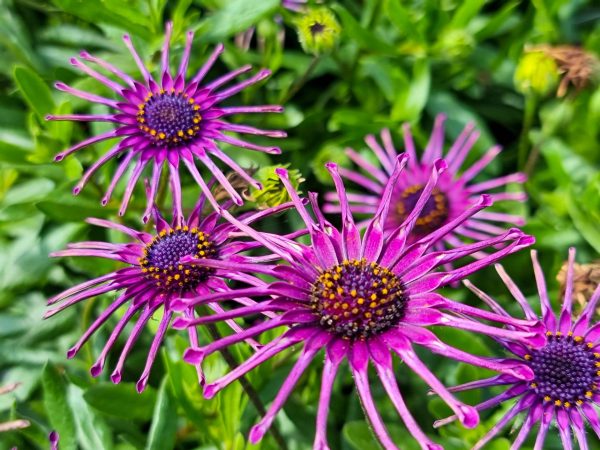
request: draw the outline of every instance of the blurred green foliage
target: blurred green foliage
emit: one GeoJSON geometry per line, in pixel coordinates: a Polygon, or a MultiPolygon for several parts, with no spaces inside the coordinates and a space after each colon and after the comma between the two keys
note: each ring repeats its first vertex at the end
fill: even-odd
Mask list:
{"type": "MultiPolygon", "coordinates": [[[[283,153],[279,158],[233,150],[228,153],[245,167],[289,164],[306,178],[301,189],[323,192],[331,187],[321,165],[331,159],[348,166],[343,147],[366,148],[361,138],[388,126],[399,144],[401,123],[412,123],[418,145],[423,148],[436,113],[448,114],[447,140],[455,138],[466,122],[475,121],[482,135],[468,160],[473,161],[495,142],[505,147],[501,158],[488,167],[486,176],[526,170],[529,203],[509,205],[505,212],[523,214],[529,219],[525,230],[535,236],[555,301],[559,289],[554,279],[570,245],[578,247],[578,261],[592,261],[600,251],[600,89],[593,83],[578,92],[571,88],[564,98],[520,93],[512,81],[526,44],[577,45],[591,51],[600,48],[600,9],[592,0],[485,1],[481,0],[343,0],[329,3],[342,28],[336,51],[315,57],[302,52],[294,26],[298,14],[283,9],[277,0],[0,0],[0,300],[0,383],[21,382],[19,390],[0,398],[0,421],[24,417],[33,423],[29,428],[0,435],[0,450],[47,448],[47,432],[58,430],[62,449],[165,449],[232,450],[277,448],[271,436],[255,447],[246,442],[247,430],[258,418],[239,385],[232,386],[211,401],[203,401],[194,369],[180,360],[187,341],[175,331],[170,333],[145,393],[136,395],[133,383],[142,366],[152,336],[147,330],[132,354],[120,386],[111,385],[106,374],[94,380],[87,371],[101,347],[105,329],[73,360],[66,360],[66,351],[109,297],[87,302],[42,322],[46,298],[69,286],[115,269],[111,262],[78,260],[50,261],[47,254],[85,236],[115,240],[122,237],[92,229],[81,221],[88,216],[116,219],[117,202],[102,207],[98,202],[114,168],[109,164],[77,198],[70,191],[83,170],[107,148],[106,143],[95,145],[60,163],[52,163],[53,155],[88,135],[106,130],[107,124],[83,125],[43,120],[46,113],[103,112],[51,88],[56,79],[102,94],[104,88],[71,68],[69,58],[85,48],[136,75],[136,69],[119,37],[129,32],[152,69],[157,69],[165,20],[174,20],[174,55],[182,51],[185,29],[197,31],[190,68],[199,68],[213,43],[223,41],[227,49],[213,76],[247,63],[270,68],[274,74],[263,86],[246,91],[234,101],[251,104],[285,102],[285,114],[246,118],[252,125],[288,131],[290,137],[282,142],[283,153]],[[235,35],[256,27],[248,50],[235,45],[235,35]]],[[[469,448],[500,416],[500,410],[482,414],[482,425],[471,431],[454,424],[435,431],[430,424],[449,412],[440,400],[426,396],[426,385],[400,364],[396,371],[408,404],[425,430],[448,449],[469,448]]],[[[343,375],[336,384],[330,417],[330,441],[333,449],[358,450],[377,448],[353,391],[350,375],[343,375]]],[[[291,450],[311,448],[320,379],[318,363],[301,381],[277,422],[291,450]]],[[[248,376],[266,404],[272,399],[293,362],[292,354],[274,359],[248,376]]],[[[444,383],[455,384],[487,375],[484,371],[422,353],[423,358],[444,383]]],[[[374,395],[395,440],[407,449],[418,448],[393,411],[381,388],[374,383],[374,395]]],[[[511,256],[506,264],[520,286],[536,302],[528,253],[511,256]]],[[[436,330],[446,340],[491,356],[495,348],[491,341],[452,330],[436,330]]],[[[515,310],[492,268],[472,277],[511,310],[515,310]]],[[[209,380],[225,372],[227,366],[218,355],[206,361],[209,380]]],[[[185,204],[192,205],[198,192],[186,177],[185,204]]],[[[500,450],[511,446],[508,433],[485,448],[500,450]]],[[[474,298],[461,287],[448,294],[474,304],[474,298]]],[[[140,187],[129,210],[141,211],[144,200],[140,187]]],[[[276,231],[291,231],[294,220],[278,220],[276,231]]],[[[487,393],[464,394],[465,401],[478,402],[487,393]]],[[[240,345],[236,358],[248,356],[248,349],[240,345]]],[[[558,440],[547,440],[548,449],[559,448],[558,440]]],[[[141,226],[132,212],[125,221],[141,226]]]]}

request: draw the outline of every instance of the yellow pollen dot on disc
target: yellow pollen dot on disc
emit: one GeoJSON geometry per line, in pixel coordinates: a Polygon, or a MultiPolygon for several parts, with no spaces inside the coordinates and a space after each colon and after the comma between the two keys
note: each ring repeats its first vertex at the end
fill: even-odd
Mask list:
{"type": "Polygon", "coordinates": [[[151,135],[154,136],[158,133],[157,132],[155,129],[151,129],[150,132],[151,135]]]}
{"type": "Polygon", "coordinates": [[[195,103],[195,102],[194,98],[189,98],[189,103],[191,104],[195,103]]]}
{"type": "Polygon", "coordinates": [[[388,294],[389,290],[388,292],[388,289],[384,288],[385,289],[382,289],[381,293],[384,295],[388,294]]]}
{"type": "Polygon", "coordinates": [[[589,342],[586,344],[588,348],[593,348],[594,346],[595,345],[591,342],[589,342]]]}
{"type": "Polygon", "coordinates": [[[531,360],[532,358],[533,357],[529,354],[526,354],[524,357],[525,360],[531,360]]]}
{"type": "Polygon", "coordinates": [[[357,314],[359,311],[359,309],[357,308],[353,308],[352,311],[353,314],[357,314]]]}
{"type": "Polygon", "coordinates": [[[187,134],[191,136],[192,135],[194,134],[194,130],[190,128],[190,129],[187,130],[187,134]]]}
{"type": "Polygon", "coordinates": [[[166,134],[162,132],[161,131],[158,135],[159,139],[164,139],[166,138],[166,134]]]}
{"type": "Polygon", "coordinates": [[[381,280],[383,284],[387,284],[388,283],[388,279],[386,278],[382,278],[382,280],[381,280]]]}
{"type": "Polygon", "coordinates": [[[549,331],[547,331],[546,334],[546,336],[552,336],[553,333],[549,331]]]}
{"type": "Polygon", "coordinates": [[[593,356],[596,358],[600,359],[600,353],[596,353],[598,352],[594,353],[593,352],[593,356]]]}
{"type": "Polygon", "coordinates": [[[184,135],[184,134],[183,130],[179,130],[177,133],[177,134],[179,137],[183,137],[184,135]]]}
{"type": "Polygon", "coordinates": [[[339,302],[335,302],[334,304],[334,308],[337,309],[339,309],[340,305],[340,304],[339,302]]]}
{"type": "Polygon", "coordinates": [[[370,299],[374,301],[375,300],[377,299],[377,296],[374,292],[370,297],[370,299]]]}
{"type": "Polygon", "coordinates": [[[347,310],[349,307],[350,306],[346,303],[343,303],[342,305],[342,309],[347,310]]]}
{"type": "Polygon", "coordinates": [[[364,315],[365,319],[366,317],[367,319],[372,317],[372,313],[368,312],[365,312],[364,315]]]}
{"type": "Polygon", "coordinates": [[[583,400],[579,399],[577,401],[576,399],[576,404],[580,406],[583,404],[583,400]]]}
{"type": "Polygon", "coordinates": [[[329,297],[330,300],[334,300],[335,298],[335,294],[330,294],[329,297]]]}
{"type": "Polygon", "coordinates": [[[573,332],[571,331],[570,331],[566,334],[570,337],[573,336],[573,332]]]}
{"type": "Polygon", "coordinates": [[[181,276],[179,275],[181,274],[175,274],[174,277],[175,280],[179,280],[181,276]]]}
{"type": "Polygon", "coordinates": [[[585,393],[585,397],[588,398],[592,398],[593,394],[592,391],[588,391],[585,393]]]}
{"type": "Polygon", "coordinates": [[[357,301],[357,303],[360,305],[364,304],[365,300],[365,299],[361,297],[361,299],[360,297],[357,301]]]}
{"type": "Polygon", "coordinates": [[[546,395],[544,398],[544,401],[549,402],[551,399],[551,397],[546,395]]]}
{"type": "Polygon", "coordinates": [[[207,253],[203,250],[199,252],[200,256],[205,256],[206,254],[207,253]]]}
{"type": "Polygon", "coordinates": [[[186,269],[184,272],[185,275],[188,275],[192,272],[188,269],[186,269]]]}
{"type": "Polygon", "coordinates": [[[375,282],[373,282],[372,285],[373,288],[377,288],[379,285],[379,283],[375,282]]]}
{"type": "Polygon", "coordinates": [[[574,339],[575,342],[579,343],[583,341],[583,337],[581,336],[576,336],[574,339]]]}
{"type": "Polygon", "coordinates": [[[571,406],[570,401],[569,403],[568,401],[564,403],[564,407],[567,408],[569,408],[571,406]]]}
{"type": "Polygon", "coordinates": [[[344,289],[342,287],[338,287],[337,289],[337,293],[341,295],[344,293],[344,289]]]}
{"type": "Polygon", "coordinates": [[[200,118],[196,117],[194,117],[193,120],[194,123],[196,124],[200,122],[200,118]]]}
{"type": "Polygon", "coordinates": [[[340,278],[341,277],[337,274],[335,274],[334,276],[333,274],[333,279],[334,281],[338,281],[340,278]]]}
{"type": "Polygon", "coordinates": [[[560,406],[562,405],[562,401],[560,400],[555,400],[554,404],[556,405],[554,406],[560,406]]]}
{"type": "Polygon", "coordinates": [[[535,388],[537,388],[537,383],[533,382],[530,384],[530,387],[535,388]]]}
{"type": "Polygon", "coordinates": [[[354,289],[353,288],[350,292],[350,294],[352,297],[356,297],[357,293],[358,292],[354,289]]]}
{"type": "Polygon", "coordinates": [[[370,308],[376,308],[378,306],[377,302],[371,302],[369,305],[370,308]]]}
{"type": "Polygon", "coordinates": [[[558,331],[554,334],[559,337],[562,336],[563,333],[559,331],[558,331]]]}
{"type": "Polygon", "coordinates": [[[193,109],[196,111],[198,111],[200,108],[200,106],[198,105],[194,105],[193,109]]]}

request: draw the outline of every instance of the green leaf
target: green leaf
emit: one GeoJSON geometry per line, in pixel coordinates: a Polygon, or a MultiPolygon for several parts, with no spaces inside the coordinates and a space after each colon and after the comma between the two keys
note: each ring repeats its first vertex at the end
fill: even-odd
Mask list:
{"type": "Polygon", "coordinates": [[[462,2],[461,1],[461,5],[457,10],[452,19],[449,25],[454,28],[465,28],[477,14],[485,4],[486,0],[466,0],[462,2]]]}
{"type": "Polygon", "coordinates": [[[77,449],[75,418],[67,400],[67,384],[64,378],[58,371],[54,365],[48,363],[44,366],[42,378],[42,383],[44,395],[44,406],[52,428],[58,432],[60,436],[60,446],[61,450],[77,449]]]}
{"type": "Polygon", "coordinates": [[[31,109],[37,113],[39,119],[43,121],[46,115],[54,110],[55,106],[50,89],[40,76],[30,69],[25,67],[17,66],[13,72],[14,79],[22,94],[25,100],[31,109]]]}
{"type": "Polygon", "coordinates": [[[97,410],[108,415],[129,419],[134,419],[149,420],[152,416],[153,407],[156,400],[156,392],[148,386],[142,394],[138,394],[134,383],[121,383],[115,385],[111,383],[100,383],[88,389],[83,396],[86,402],[97,410]]]}
{"type": "Polygon", "coordinates": [[[212,14],[202,21],[198,29],[198,35],[205,41],[213,42],[222,40],[239,32],[246,30],[256,23],[262,18],[273,13],[278,7],[280,3],[278,0],[230,0],[225,2],[223,7],[212,14]]]}
{"type": "Polygon", "coordinates": [[[429,98],[431,83],[431,76],[429,62],[425,59],[418,59],[413,66],[413,72],[410,85],[399,94],[392,108],[391,117],[397,121],[407,121],[414,120],[419,117],[429,98]]]}
{"type": "Polygon", "coordinates": [[[366,422],[362,421],[353,421],[345,424],[343,428],[342,433],[347,442],[356,450],[373,449],[380,447],[374,438],[370,428],[366,422]]]}
{"type": "Polygon", "coordinates": [[[140,6],[137,2],[129,2],[125,3],[121,0],[108,0],[98,1],[76,0],[53,0],[55,5],[64,11],[74,15],[94,24],[104,23],[115,26],[121,29],[137,35],[147,40],[152,38],[152,25],[147,15],[139,10],[140,6]]]}
{"type": "MultiPolygon", "coordinates": [[[[111,450],[113,447],[111,437],[111,432],[107,424],[90,409],[83,397],[83,391],[75,386],[70,384],[68,392],[68,400],[76,421],[77,429],[78,442],[81,448],[85,450],[111,450]]],[[[61,450],[62,450],[62,436],[61,434],[61,450]]]]}
{"type": "Polygon", "coordinates": [[[395,53],[394,47],[388,44],[370,31],[362,27],[359,23],[345,8],[338,4],[332,6],[333,8],[340,18],[342,23],[342,31],[345,36],[353,40],[361,47],[379,53],[395,53]]]}
{"type": "Polygon", "coordinates": [[[171,392],[167,378],[165,378],[161,384],[156,402],[151,426],[148,439],[146,446],[146,450],[160,450],[174,447],[177,429],[177,405],[176,400],[171,392]]]}

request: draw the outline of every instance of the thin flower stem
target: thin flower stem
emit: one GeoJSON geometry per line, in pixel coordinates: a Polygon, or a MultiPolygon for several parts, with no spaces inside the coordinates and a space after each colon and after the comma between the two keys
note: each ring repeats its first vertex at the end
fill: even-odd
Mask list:
{"type": "MultiPolygon", "coordinates": [[[[258,413],[262,416],[266,415],[266,410],[257,392],[246,378],[245,376],[240,376],[239,381],[258,413]]],[[[281,450],[287,450],[287,445],[285,440],[279,431],[275,424],[274,424],[268,429],[281,450]]],[[[226,362],[232,371],[238,366],[232,354],[227,347],[220,350],[220,352],[226,362]]],[[[215,341],[221,339],[222,337],[216,326],[211,323],[209,324],[205,324],[211,336],[215,341]]]]}
{"type": "Polygon", "coordinates": [[[523,170],[526,164],[530,144],[529,137],[529,133],[534,122],[537,110],[538,101],[536,95],[527,95],[525,99],[525,106],[522,129],[518,145],[518,166],[519,170],[523,170]]]}
{"type": "Polygon", "coordinates": [[[301,88],[307,81],[309,77],[312,73],[320,60],[320,56],[315,56],[310,63],[301,78],[296,81],[292,86],[286,95],[280,100],[279,104],[284,104],[288,102],[301,88]]]}

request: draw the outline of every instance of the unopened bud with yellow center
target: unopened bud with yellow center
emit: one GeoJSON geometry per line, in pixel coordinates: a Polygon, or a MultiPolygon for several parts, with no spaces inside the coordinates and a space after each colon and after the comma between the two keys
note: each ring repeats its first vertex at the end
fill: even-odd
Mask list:
{"type": "Polygon", "coordinates": [[[335,16],[331,10],[325,7],[311,8],[296,21],[297,30],[300,43],[305,52],[315,55],[319,55],[329,52],[334,49],[340,36],[341,28],[335,16]]]}
{"type": "Polygon", "coordinates": [[[558,82],[559,76],[558,67],[554,59],[542,51],[535,50],[531,51],[526,51],[522,56],[517,66],[514,77],[514,82],[517,89],[524,94],[535,94],[543,96],[547,94],[554,89],[558,82]]]}
{"type": "MultiPolygon", "coordinates": [[[[257,208],[264,209],[280,205],[291,200],[288,192],[275,171],[279,166],[268,166],[260,169],[254,174],[254,178],[261,183],[262,189],[258,189],[251,187],[249,192],[246,196],[247,199],[256,203],[257,208]]],[[[299,186],[304,180],[300,172],[295,169],[288,169],[288,174],[290,182],[294,188],[300,193],[299,186]]],[[[288,168],[289,164],[283,167],[288,168]]]]}

